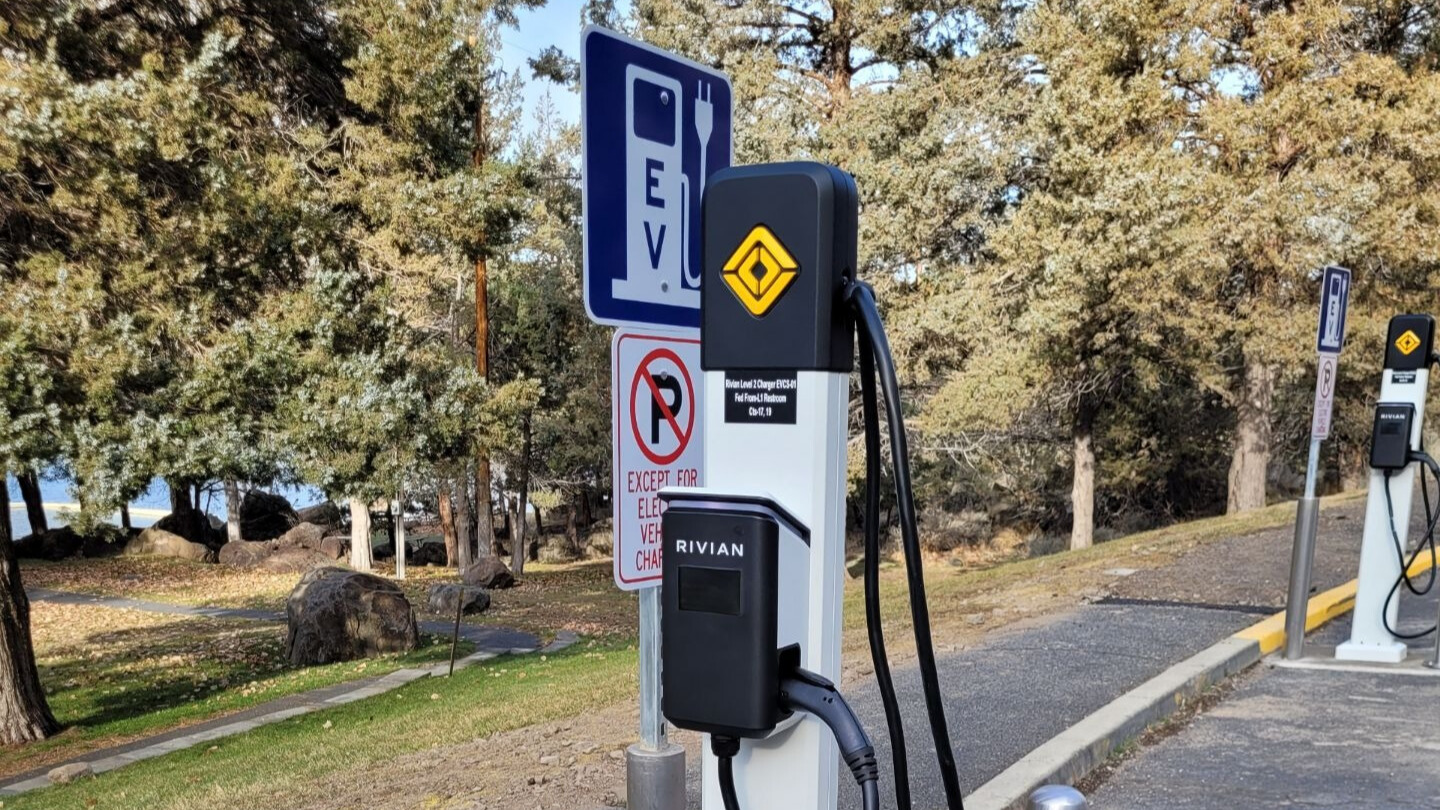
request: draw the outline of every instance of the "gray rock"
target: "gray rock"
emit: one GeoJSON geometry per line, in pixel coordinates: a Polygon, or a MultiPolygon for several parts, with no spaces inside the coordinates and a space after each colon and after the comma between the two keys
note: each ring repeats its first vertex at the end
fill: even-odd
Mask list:
{"type": "Polygon", "coordinates": [[[124,555],[141,555],[187,559],[207,563],[215,563],[218,559],[217,552],[202,544],[190,541],[179,535],[153,527],[144,530],[136,537],[128,542],[124,549],[124,555]]]}
{"type": "Polygon", "coordinates": [[[279,537],[277,542],[282,546],[298,547],[320,551],[321,542],[326,534],[326,527],[308,522],[301,522],[279,537]]]}
{"type": "Polygon", "coordinates": [[[286,573],[303,573],[319,567],[334,565],[335,560],[322,552],[306,548],[281,546],[262,559],[258,567],[266,571],[286,573]]]}
{"type": "Polygon", "coordinates": [[[54,561],[62,560],[75,555],[82,547],[85,540],[68,525],[23,537],[16,541],[16,553],[18,557],[54,561]]]}
{"type": "Polygon", "coordinates": [[[463,615],[472,615],[481,613],[489,608],[491,600],[487,590],[473,586],[440,583],[431,586],[428,597],[428,607],[431,612],[446,616],[454,616],[458,608],[463,615]]]}
{"type": "Polygon", "coordinates": [[[413,610],[399,586],[383,578],[336,567],[324,567],[312,570],[303,577],[287,599],[287,657],[293,665],[314,665],[414,650],[418,643],[418,633],[413,610]]]}
{"type": "Polygon", "coordinates": [[[240,509],[241,537],[250,540],[267,540],[279,538],[300,522],[300,518],[291,505],[284,497],[257,490],[251,490],[245,494],[240,509]]]}
{"type": "Polygon", "coordinates": [[[333,503],[327,502],[297,510],[297,517],[301,523],[311,523],[323,527],[328,531],[338,528],[344,524],[344,516],[338,506],[333,503]]]}
{"type": "Polygon", "coordinates": [[[56,767],[47,773],[48,780],[53,784],[66,784],[82,778],[93,777],[95,772],[89,762],[78,762],[56,767]]]}
{"type": "Polygon", "coordinates": [[[410,549],[407,563],[416,566],[445,566],[449,560],[443,543],[419,543],[410,549]]]}
{"type": "Polygon", "coordinates": [[[484,556],[460,573],[461,579],[465,584],[475,586],[489,590],[512,588],[515,583],[514,576],[502,560],[492,555],[484,556]]]}
{"type": "Polygon", "coordinates": [[[170,513],[151,525],[155,528],[172,533],[194,542],[200,542],[212,547],[217,547],[226,541],[225,523],[214,516],[207,513],[196,516],[195,513],[185,514],[170,513]]]}
{"type": "Polygon", "coordinates": [[[219,551],[218,559],[221,564],[242,568],[254,568],[260,566],[279,546],[273,541],[242,541],[226,543],[219,551]]]}
{"type": "Polygon", "coordinates": [[[348,555],[350,543],[348,537],[336,535],[331,535],[322,538],[319,549],[321,553],[333,560],[342,560],[348,555]]]}

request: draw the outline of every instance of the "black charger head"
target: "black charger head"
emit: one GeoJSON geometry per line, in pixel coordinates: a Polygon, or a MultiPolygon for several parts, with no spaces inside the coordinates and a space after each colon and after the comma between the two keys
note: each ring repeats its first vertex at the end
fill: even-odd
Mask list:
{"type": "Polygon", "coordinates": [[[663,558],[662,601],[662,712],[670,723],[681,728],[734,738],[763,738],[788,714],[779,704],[780,657],[778,653],[778,562],[779,526],[776,518],[753,511],[671,503],[662,518],[663,558]]]}
{"type": "Polygon", "coordinates": [[[1377,406],[1372,438],[1370,465],[1374,470],[1401,471],[1410,463],[1410,440],[1415,412],[1414,406],[1409,403],[1381,403],[1377,406]]]}

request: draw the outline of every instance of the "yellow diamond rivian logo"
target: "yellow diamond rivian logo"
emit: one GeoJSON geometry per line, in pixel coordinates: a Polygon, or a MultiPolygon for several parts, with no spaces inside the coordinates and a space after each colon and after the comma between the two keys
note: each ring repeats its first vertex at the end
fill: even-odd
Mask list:
{"type": "Polygon", "coordinates": [[[774,234],[764,224],[753,227],[722,268],[722,278],[743,306],[755,317],[763,317],[791,284],[800,267],[774,234]]]}
{"type": "Polygon", "coordinates": [[[1421,344],[1421,339],[1417,336],[1413,330],[1408,330],[1397,338],[1395,346],[1405,355],[1408,355],[1415,351],[1421,344]]]}

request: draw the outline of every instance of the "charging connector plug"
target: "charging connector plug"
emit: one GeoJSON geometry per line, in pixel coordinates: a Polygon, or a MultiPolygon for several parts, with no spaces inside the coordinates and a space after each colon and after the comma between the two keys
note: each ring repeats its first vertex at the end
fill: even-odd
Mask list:
{"type": "Polygon", "coordinates": [[[879,807],[878,768],[873,747],[859,720],[832,683],[819,675],[801,668],[795,668],[781,680],[780,702],[783,709],[806,712],[819,719],[829,727],[834,735],[842,758],[862,791],[863,807],[867,810],[879,807]]]}

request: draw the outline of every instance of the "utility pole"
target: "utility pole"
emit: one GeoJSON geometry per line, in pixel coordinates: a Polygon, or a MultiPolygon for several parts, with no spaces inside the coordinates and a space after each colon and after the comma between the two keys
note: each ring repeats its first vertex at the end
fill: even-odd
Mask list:
{"type": "MultiPolygon", "coordinates": [[[[493,515],[490,499],[492,484],[490,460],[488,449],[480,449],[476,455],[474,535],[477,555],[494,554],[494,536],[493,515]]],[[[488,304],[488,268],[484,248],[485,238],[482,230],[480,241],[481,248],[475,263],[476,367],[482,381],[488,381],[488,343],[489,327],[488,304]]],[[[482,95],[475,114],[475,140],[472,162],[477,172],[483,168],[486,160],[486,149],[484,124],[485,104],[482,95]]],[[[472,36],[469,43],[472,48],[479,46],[479,36],[472,36]]]]}

